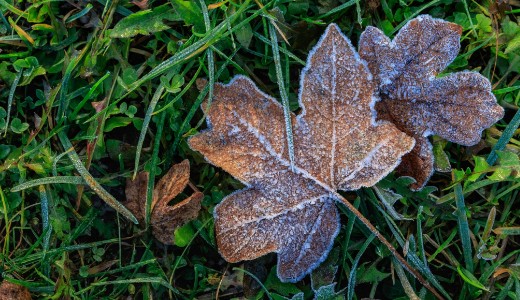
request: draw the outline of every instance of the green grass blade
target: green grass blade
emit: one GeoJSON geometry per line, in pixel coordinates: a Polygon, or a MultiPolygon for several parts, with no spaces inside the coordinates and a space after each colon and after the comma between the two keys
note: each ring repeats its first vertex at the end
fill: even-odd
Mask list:
{"type": "MultiPolygon", "coordinates": [[[[149,178],[147,187],[145,213],[145,222],[148,227],[149,222],[150,224],[152,209],[151,211],[151,206],[153,199],[154,184],[155,180],[156,172],[156,167],[151,167],[149,173],[149,178]]],[[[157,166],[159,161],[158,154],[159,156],[160,143],[162,136],[163,129],[166,116],[166,112],[162,112],[160,116],[159,121],[157,125],[157,130],[155,136],[151,161],[151,166],[157,166]]]]}
{"type": "Polygon", "coordinates": [[[11,192],[17,192],[33,187],[46,184],[65,184],[82,185],[87,183],[82,177],[78,176],[52,176],[54,177],[49,177],[32,180],[25,182],[16,186],[11,189],[11,192]]]}
{"type": "Polygon", "coordinates": [[[58,122],[62,123],[63,121],[67,119],[66,113],[69,103],[67,95],[68,91],[69,82],[73,71],[77,66],[83,57],[83,55],[89,50],[90,43],[88,43],[86,47],[77,55],[73,57],[67,66],[63,77],[61,87],[59,99],[59,103],[57,117],[58,122]]]}
{"type": "Polygon", "coordinates": [[[509,227],[500,227],[496,228],[493,230],[496,234],[505,235],[520,235],[520,226],[513,226],[509,227]]]}
{"type": "Polygon", "coordinates": [[[483,272],[479,278],[479,281],[483,282],[490,279],[493,274],[496,270],[499,267],[516,255],[520,255],[520,249],[516,249],[505,255],[501,258],[497,260],[493,261],[493,264],[486,267],[483,272]]]}
{"type": "Polygon", "coordinates": [[[68,18],[67,18],[65,23],[70,23],[80,18],[88,13],[93,7],[94,6],[90,3],[88,3],[85,8],[84,8],[79,12],[73,15],[68,18]]]}
{"type": "Polygon", "coordinates": [[[122,280],[106,281],[100,281],[92,283],[88,288],[78,292],[77,294],[81,294],[90,289],[97,286],[112,285],[117,285],[124,284],[122,285],[135,284],[141,284],[146,283],[157,284],[165,287],[176,294],[180,294],[180,292],[169,284],[167,281],[162,278],[158,277],[141,277],[143,278],[126,279],[122,280]]]}
{"type": "Polygon", "coordinates": [[[91,228],[92,223],[94,222],[98,214],[98,210],[94,209],[96,208],[91,207],[88,211],[86,215],[81,219],[81,221],[67,237],[66,241],[65,242],[66,244],[70,244],[74,241],[82,234],[88,229],[91,228]]]}
{"type": "Polygon", "coordinates": [[[495,95],[499,95],[511,92],[520,89],[520,86],[510,86],[505,88],[493,90],[493,94],[495,95]]]}
{"type": "Polygon", "coordinates": [[[422,205],[418,207],[417,220],[417,234],[416,232],[417,239],[417,243],[419,247],[419,255],[422,261],[426,266],[427,264],[426,253],[424,247],[424,242],[422,226],[422,217],[423,207],[422,205]]]}
{"type": "Polygon", "coordinates": [[[439,247],[437,247],[436,251],[428,257],[428,262],[430,262],[434,260],[438,254],[439,254],[447,248],[450,244],[453,239],[454,239],[458,232],[457,230],[453,229],[448,237],[448,238],[445,239],[439,247]]]}
{"type": "Polygon", "coordinates": [[[2,7],[8,10],[14,14],[15,14],[21,17],[25,16],[27,13],[23,11],[20,10],[12,5],[6,1],[4,0],[0,0],[0,7],[2,7]]]}
{"type": "MultiPolygon", "coordinates": [[[[298,57],[294,54],[286,49],[282,48],[279,48],[280,52],[281,52],[289,57],[299,64],[303,66],[307,65],[306,64],[306,62],[298,57]]],[[[259,39],[263,42],[269,45],[271,45],[271,41],[259,33],[257,32],[253,32],[254,36],[259,39]]]]}
{"type": "Polygon", "coordinates": [[[456,211],[458,227],[462,245],[464,260],[466,268],[469,272],[473,272],[474,269],[472,255],[472,248],[470,235],[470,231],[467,217],[466,212],[466,207],[464,201],[464,196],[462,192],[462,188],[460,184],[455,185],[455,194],[457,211],[456,211]]]}
{"type": "Polygon", "coordinates": [[[353,298],[355,285],[356,283],[356,274],[359,262],[362,256],[375,237],[375,235],[371,234],[363,244],[360,249],[355,258],[352,264],[351,271],[349,274],[349,279],[347,289],[347,300],[351,300],[353,298]]]}
{"type": "Polygon", "coordinates": [[[357,21],[360,26],[362,26],[362,15],[361,11],[360,0],[356,0],[356,7],[357,21]]]}
{"type": "MultiPolygon", "coordinates": [[[[5,17],[4,14],[0,14],[0,18],[3,23],[5,27],[9,31],[13,31],[13,29],[10,25],[8,21],[5,17]]],[[[6,3],[5,0],[1,0],[3,1],[0,1],[0,6],[4,3],[6,3]]]]}
{"type": "MultiPolygon", "coordinates": [[[[506,283],[501,289],[499,293],[496,297],[495,299],[498,300],[505,300],[509,293],[510,293],[514,282],[513,282],[512,278],[509,278],[506,283]]],[[[515,299],[515,298],[507,298],[507,299],[515,299]]]]}
{"type": "Polygon", "coordinates": [[[249,276],[254,279],[257,283],[262,289],[265,293],[266,296],[271,300],[273,299],[270,294],[267,288],[263,285],[262,281],[258,279],[255,275],[248,271],[244,269],[236,267],[234,267],[233,270],[241,271],[249,276]]]}
{"type": "Polygon", "coordinates": [[[493,165],[496,161],[498,157],[497,151],[503,150],[515,133],[516,129],[520,126],[520,110],[517,110],[512,120],[507,126],[500,137],[497,142],[493,147],[491,151],[486,160],[489,165],[493,165]]]}
{"type": "Polygon", "coordinates": [[[57,134],[63,146],[67,152],[68,156],[75,168],[90,188],[103,200],[110,206],[125,217],[134,223],[138,225],[138,221],[132,213],[124,206],[120,203],[109,193],[92,177],[79,158],[70,141],[63,131],[62,131],[57,134]]]}
{"type": "MultiPolygon", "coordinates": [[[[224,37],[228,34],[225,33],[227,26],[224,21],[210,31],[201,39],[192,44],[161,63],[145,75],[129,88],[128,92],[131,92],[144,83],[162,74],[171,68],[189,59],[203,51],[212,44],[218,41],[218,37],[224,37]]],[[[250,0],[246,0],[240,7],[230,18],[232,21],[239,17],[245,10],[248,6],[250,0]]],[[[260,15],[260,11],[256,13],[260,15]]]]}
{"type": "Polygon", "coordinates": [[[471,15],[469,9],[467,2],[467,0],[463,0],[462,2],[463,2],[465,10],[465,12],[469,21],[473,35],[477,38],[478,38],[478,35],[475,29],[471,15]]]}
{"type": "Polygon", "coordinates": [[[44,273],[48,278],[49,274],[49,266],[45,259],[45,255],[48,250],[50,241],[51,233],[52,233],[51,226],[49,222],[49,203],[46,190],[44,185],[40,185],[39,187],[40,201],[42,221],[42,225],[43,239],[42,243],[43,253],[43,258],[42,260],[44,273]]]}
{"type": "Polygon", "coordinates": [[[71,115],[70,119],[76,119],[76,117],[80,110],[91,97],[92,95],[97,89],[104,81],[106,79],[110,76],[111,73],[108,70],[107,73],[98,80],[96,82],[89,90],[77,106],[76,105],[73,112],[71,115]]]}
{"type": "MultiPolygon", "coordinates": [[[[423,261],[413,252],[408,252],[406,257],[412,267],[419,271],[420,273],[424,275],[429,282],[447,299],[451,299],[448,292],[445,290],[437,279],[437,278],[431,271],[427,264],[423,263],[423,261]]],[[[405,242],[403,234],[398,230],[398,227],[389,215],[385,212],[377,205],[378,210],[382,213],[385,218],[386,223],[389,225],[389,229],[391,230],[394,237],[401,246],[402,247],[404,246],[405,242]]],[[[371,189],[367,189],[368,193],[372,195],[373,199],[372,200],[376,199],[371,189]]]]}
{"type": "MultiPolygon", "coordinates": [[[[52,249],[48,249],[47,255],[58,255],[64,252],[70,252],[88,249],[105,245],[107,244],[116,243],[120,240],[115,238],[113,239],[105,240],[82,244],[66,246],[52,249]]],[[[36,252],[36,253],[29,255],[13,259],[14,262],[20,265],[25,265],[33,263],[38,261],[42,259],[43,255],[41,252],[36,252]]]]}
{"type": "MultiPolygon", "coordinates": [[[[130,15],[134,13],[133,12],[125,7],[118,5],[116,8],[116,12],[120,14],[125,17],[130,15]]],[[[98,0],[96,1],[106,7],[109,0],[98,0]]]]}
{"type": "Polygon", "coordinates": [[[416,294],[407,277],[402,266],[401,265],[398,261],[394,259],[394,264],[396,273],[403,288],[405,292],[409,299],[414,300],[418,300],[420,299],[416,294]]]}
{"type": "MultiPolygon", "coordinates": [[[[148,73],[129,87],[126,94],[115,101],[109,106],[102,111],[97,113],[85,122],[89,122],[97,118],[102,113],[110,109],[120,101],[144,83],[162,74],[168,70],[194,57],[218,41],[215,37],[224,38],[231,34],[261,14],[265,13],[266,9],[276,0],[272,0],[262,8],[256,11],[238,24],[230,31],[225,32],[227,27],[226,20],[214,28],[201,39],[189,46],[181,50],[171,57],[158,65],[148,73]]],[[[234,20],[239,17],[239,15],[245,11],[249,4],[250,0],[246,0],[230,18],[234,20]]]]}
{"type": "MultiPolygon", "coordinates": [[[[206,51],[207,54],[208,64],[209,90],[208,97],[207,96],[208,107],[210,106],[213,98],[213,91],[215,83],[215,68],[214,55],[213,51],[210,46],[206,51]]],[[[203,16],[206,32],[211,31],[211,27],[208,9],[204,1],[205,0],[199,0],[202,10],[203,16]]]]}
{"type": "Polygon", "coordinates": [[[441,1],[439,0],[434,0],[432,1],[427,3],[420,8],[413,12],[412,14],[406,16],[408,17],[404,20],[397,26],[392,30],[391,35],[395,34],[398,31],[406,24],[408,23],[408,21],[414,18],[418,15],[423,11],[428,8],[435,5],[441,1]]]}
{"type": "Polygon", "coordinates": [[[22,41],[22,37],[21,39],[18,35],[7,35],[9,36],[4,36],[0,37],[0,41],[22,41]]]}
{"type": "Polygon", "coordinates": [[[5,126],[4,131],[4,137],[6,136],[9,125],[11,110],[15,91],[18,84],[21,78],[23,71],[19,71],[14,79],[12,86],[11,86],[8,98],[7,109],[7,113],[5,126]]]}
{"type": "Polygon", "coordinates": [[[282,71],[281,61],[280,56],[278,43],[276,30],[274,25],[269,21],[269,33],[271,40],[274,61],[278,85],[283,108],[286,133],[290,164],[291,164],[291,168],[294,168],[294,147],[292,129],[291,118],[291,114],[288,97],[285,86],[284,81],[284,77],[282,71]]]}
{"type": "Polygon", "coordinates": [[[101,277],[105,275],[109,275],[119,273],[121,273],[128,270],[137,270],[137,269],[148,265],[157,264],[157,260],[155,259],[150,259],[148,260],[142,261],[124,266],[115,269],[102,272],[98,272],[94,274],[90,274],[86,276],[87,278],[96,277],[101,277]]]}
{"type": "MultiPolygon", "coordinates": [[[[344,206],[340,206],[340,208],[343,212],[347,214],[348,220],[346,227],[345,238],[345,242],[343,246],[342,262],[344,266],[345,270],[345,264],[347,256],[348,247],[349,245],[350,239],[356,219],[355,214],[350,211],[347,210],[344,206]]],[[[354,207],[358,208],[360,204],[361,198],[357,197],[354,202],[354,207]]]]}
{"type": "Polygon", "coordinates": [[[465,282],[477,288],[485,291],[489,291],[483,284],[479,282],[477,278],[469,271],[463,268],[459,265],[457,268],[458,273],[465,282]]]}
{"type": "Polygon", "coordinates": [[[135,179],[139,166],[139,163],[142,149],[148,128],[150,122],[156,106],[163,93],[165,89],[163,85],[164,84],[160,84],[153,96],[151,101],[145,114],[138,141],[136,148],[136,153],[134,163],[134,167],[133,178],[135,179]]]}
{"type": "MultiPolygon", "coordinates": [[[[7,225],[9,221],[8,211],[7,207],[8,205],[7,200],[3,192],[3,190],[1,186],[0,187],[0,198],[2,206],[3,218],[3,222],[7,225]]],[[[5,255],[8,253],[9,237],[9,230],[8,226],[4,226],[6,227],[6,231],[4,234],[4,243],[1,255],[5,255]]]]}
{"type": "Polygon", "coordinates": [[[326,13],[321,15],[316,18],[316,20],[320,20],[328,17],[347,8],[357,3],[356,2],[359,0],[351,0],[349,1],[344,3],[332,9],[326,13]]]}

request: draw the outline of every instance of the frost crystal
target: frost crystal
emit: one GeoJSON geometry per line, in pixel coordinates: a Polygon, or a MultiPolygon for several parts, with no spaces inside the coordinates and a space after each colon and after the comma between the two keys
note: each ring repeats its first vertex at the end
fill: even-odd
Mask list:
{"type": "Polygon", "coordinates": [[[282,281],[298,281],[315,268],[328,254],[339,229],[339,216],[334,203],[338,198],[337,190],[351,190],[373,185],[397,166],[402,156],[411,150],[414,144],[414,140],[387,122],[376,123],[374,117],[375,85],[366,65],[359,57],[348,40],[335,25],[330,25],[308,58],[307,65],[302,73],[299,99],[302,112],[299,116],[292,115],[295,161],[292,169],[287,148],[283,108],[276,100],[261,92],[249,78],[236,76],[228,85],[216,84],[214,88],[214,98],[208,112],[208,130],[192,137],[189,141],[190,146],[201,153],[213,164],[222,168],[248,186],[228,196],[215,209],[215,224],[218,247],[223,257],[230,262],[253,259],[271,252],[278,252],[278,275],[282,281]]]}
{"type": "Polygon", "coordinates": [[[437,74],[447,67],[456,57],[460,48],[460,37],[462,29],[459,25],[423,15],[408,22],[391,42],[378,28],[369,27],[362,33],[359,45],[360,56],[365,59],[378,85],[381,101],[376,104],[378,119],[390,121],[401,130],[417,139],[414,149],[404,157],[397,171],[402,175],[414,177],[417,182],[412,186],[413,190],[422,188],[433,172],[433,159],[432,146],[426,137],[432,134],[438,135],[450,141],[464,145],[472,145],[478,143],[483,130],[502,118],[504,111],[496,102],[489,80],[475,72],[464,72],[456,73],[440,78],[436,78],[437,74]]]}

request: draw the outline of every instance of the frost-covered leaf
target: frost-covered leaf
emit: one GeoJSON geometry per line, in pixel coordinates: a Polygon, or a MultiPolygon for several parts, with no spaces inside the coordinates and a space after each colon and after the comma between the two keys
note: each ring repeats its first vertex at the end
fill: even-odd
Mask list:
{"type": "Polygon", "coordinates": [[[475,72],[458,72],[437,79],[436,75],[448,66],[456,57],[460,48],[460,37],[462,29],[459,25],[423,15],[408,22],[391,42],[378,28],[368,27],[361,36],[359,47],[361,57],[367,61],[370,69],[378,84],[381,101],[376,104],[378,119],[387,120],[395,124],[398,128],[416,139],[416,145],[410,154],[406,155],[398,169],[399,174],[415,178],[418,182],[412,185],[413,190],[422,188],[433,172],[433,161],[432,146],[426,137],[432,134],[436,134],[450,141],[464,145],[474,145],[480,140],[482,131],[503,117],[503,108],[498,105],[491,91],[491,84],[486,78],[475,72]]]}
{"type": "Polygon", "coordinates": [[[174,10],[170,4],[166,4],[155,8],[141,11],[139,11],[124,18],[116,24],[110,33],[110,37],[115,38],[128,38],[140,34],[146,35],[165,30],[170,28],[163,22],[164,20],[175,21],[183,20],[182,19],[179,14],[174,10]]]}
{"type": "Polygon", "coordinates": [[[215,209],[215,223],[218,248],[223,257],[230,262],[253,259],[271,252],[278,252],[278,276],[283,281],[297,282],[325,259],[339,230],[339,217],[334,202],[339,199],[336,190],[351,190],[373,185],[397,166],[401,157],[413,147],[413,140],[389,123],[376,123],[373,110],[375,85],[367,68],[349,42],[336,25],[330,25],[310,55],[302,73],[299,101],[303,113],[293,116],[294,167],[290,165],[283,110],[279,102],[263,93],[247,77],[237,76],[228,85],[216,84],[210,109],[203,105],[208,114],[208,130],[192,137],[189,141],[190,146],[204,155],[211,163],[222,168],[244,183],[247,187],[228,196],[215,209]]]}
{"type": "MultiPolygon", "coordinates": [[[[153,194],[153,199],[151,207],[151,223],[154,236],[164,244],[173,244],[174,232],[176,229],[197,217],[200,210],[203,197],[202,193],[196,192],[186,199],[172,206],[168,205],[169,201],[173,200],[176,196],[182,192],[188,183],[190,171],[188,159],[173,166],[159,181],[155,186],[153,194]]],[[[142,223],[145,216],[145,210],[147,189],[149,177],[147,172],[140,172],[133,181],[128,178],[125,190],[127,200],[124,204],[136,217],[142,223]]]]}

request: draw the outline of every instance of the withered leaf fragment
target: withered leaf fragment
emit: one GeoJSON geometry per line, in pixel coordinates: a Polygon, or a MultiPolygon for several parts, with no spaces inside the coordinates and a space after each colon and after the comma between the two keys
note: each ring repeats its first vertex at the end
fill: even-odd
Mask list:
{"type": "MultiPolygon", "coordinates": [[[[165,244],[172,244],[175,229],[196,218],[201,208],[201,202],[203,198],[203,193],[196,192],[186,199],[172,206],[167,204],[184,190],[189,181],[190,171],[189,161],[185,160],[182,162],[172,166],[168,172],[163,176],[155,186],[153,194],[153,200],[151,206],[151,222],[153,234],[158,240],[165,244]]],[[[145,215],[146,191],[149,179],[148,172],[139,172],[135,180],[128,179],[125,190],[127,200],[124,204],[138,219],[141,224],[144,220],[145,215]]]]}
{"type": "Polygon", "coordinates": [[[368,27],[361,35],[359,46],[360,57],[366,60],[377,84],[381,99],[376,105],[378,119],[390,121],[401,130],[415,138],[416,142],[414,149],[404,157],[397,171],[401,175],[410,176],[416,179],[416,183],[411,186],[412,189],[421,189],[425,184],[433,172],[433,159],[432,146],[427,136],[435,134],[449,141],[468,146],[476,144],[480,140],[482,131],[503,117],[503,108],[496,103],[496,99],[491,91],[491,84],[485,77],[475,72],[468,71],[450,74],[440,78],[435,77],[456,58],[460,48],[460,36],[463,30],[459,25],[423,15],[411,20],[403,27],[392,41],[381,31],[374,27],[368,27]]]}
{"type": "Polygon", "coordinates": [[[32,299],[30,293],[26,287],[16,284],[10,282],[6,280],[5,280],[1,282],[0,287],[0,299],[3,300],[28,300],[32,299]]]}
{"type": "Polygon", "coordinates": [[[309,55],[306,68],[302,71],[299,100],[303,113],[292,116],[295,161],[294,168],[290,165],[283,112],[283,108],[276,100],[261,92],[249,78],[237,76],[228,85],[216,84],[211,107],[202,106],[208,113],[208,129],[189,139],[189,146],[201,153],[213,164],[222,168],[244,183],[247,187],[228,196],[215,208],[215,223],[218,248],[222,256],[230,262],[254,259],[270,252],[278,252],[278,276],[283,281],[297,282],[325,259],[339,230],[339,217],[334,202],[340,199],[337,190],[351,190],[373,185],[400,163],[400,157],[412,149],[414,140],[387,122],[375,123],[373,108],[375,85],[367,68],[338,27],[334,24],[329,26],[318,43],[309,55]]]}

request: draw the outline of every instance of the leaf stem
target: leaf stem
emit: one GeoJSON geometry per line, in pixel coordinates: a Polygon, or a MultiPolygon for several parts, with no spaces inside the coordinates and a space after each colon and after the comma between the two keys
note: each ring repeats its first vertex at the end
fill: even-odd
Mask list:
{"type": "Polygon", "coordinates": [[[424,278],[419,272],[409,265],[407,261],[403,257],[389,241],[371,224],[369,220],[364,217],[350,202],[338,193],[337,192],[333,194],[338,199],[346,206],[348,210],[354,214],[374,235],[378,240],[388,248],[397,261],[401,263],[405,268],[411,274],[438,299],[442,300],[444,299],[424,278]]]}

